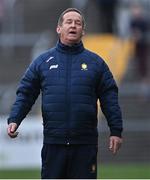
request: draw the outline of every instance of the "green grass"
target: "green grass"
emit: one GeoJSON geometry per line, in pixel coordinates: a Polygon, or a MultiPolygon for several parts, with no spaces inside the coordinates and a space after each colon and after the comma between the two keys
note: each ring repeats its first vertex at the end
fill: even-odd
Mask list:
{"type": "MultiPolygon", "coordinates": [[[[98,178],[103,179],[150,179],[150,165],[142,165],[144,164],[138,165],[134,164],[128,165],[125,164],[109,165],[104,164],[106,165],[101,164],[99,167],[98,172],[98,178]]],[[[40,179],[40,170],[38,169],[27,169],[23,170],[0,170],[0,179],[40,179]]]]}
{"type": "Polygon", "coordinates": [[[0,170],[0,179],[40,179],[40,170],[38,169],[17,169],[13,170],[0,170]]]}
{"type": "Polygon", "coordinates": [[[112,165],[100,165],[98,172],[98,178],[105,179],[150,179],[150,163],[149,165],[143,164],[124,164],[119,164],[115,165],[111,164],[112,165]]]}

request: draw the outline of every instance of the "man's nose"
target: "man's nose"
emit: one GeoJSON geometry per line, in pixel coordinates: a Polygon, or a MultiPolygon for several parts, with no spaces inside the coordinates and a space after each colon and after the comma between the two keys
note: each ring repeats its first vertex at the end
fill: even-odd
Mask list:
{"type": "Polygon", "coordinates": [[[75,27],[75,23],[74,20],[71,24],[72,27],[75,27]]]}

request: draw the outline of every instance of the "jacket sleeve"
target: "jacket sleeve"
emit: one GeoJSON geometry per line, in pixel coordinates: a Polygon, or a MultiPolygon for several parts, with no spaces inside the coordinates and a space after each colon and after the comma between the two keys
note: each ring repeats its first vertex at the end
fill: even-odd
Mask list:
{"type": "Polygon", "coordinates": [[[98,97],[100,101],[100,103],[101,109],[107,120],[108,125],[110,129],[110,135],[112,136],[116,136],[121,137],[122,129],[123,131],[122,119],[122,115],[120,107],[118,101],[118,88],[112,74],[109,69],[105,62],[103,62],[102,67],[101,77],[99,82],[98,89],[98,97]]]}
{"type": "Polygon", "coordinates": [[[19,126],[22,121],[26,116],[31,109],[32,106],[35,102],[40,92],[40,79],[38,73],[37,67],[36,65],[36,61],[34,61],[28,68],[25,73],[21,80],[18,88],[16,94],[16,100],[12,107],[10,115],[8,119],[8,124],[12,122],[15,122],[19,126]]]}

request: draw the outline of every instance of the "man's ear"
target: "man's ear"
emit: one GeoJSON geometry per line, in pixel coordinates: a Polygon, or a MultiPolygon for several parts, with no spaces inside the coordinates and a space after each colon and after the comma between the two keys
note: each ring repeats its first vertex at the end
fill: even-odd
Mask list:
{"type": "Polygon", "coordinates": [[[56,31],[59,35],[60,33],[60,26],[57,26],[56,31]]]}
{"type": "Polygon", "coordinates": [[[85,34],[85,30],[82,31],[82,36],[86,35],[85,34]]]}

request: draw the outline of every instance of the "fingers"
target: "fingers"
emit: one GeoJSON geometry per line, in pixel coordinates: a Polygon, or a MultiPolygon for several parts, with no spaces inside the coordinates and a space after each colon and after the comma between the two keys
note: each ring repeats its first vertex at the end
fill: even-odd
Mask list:
{"type": "Polygon", "coordinates": [[[122,143],[122,138],[115,136],[111,136],[110,138],[109,147],[110,151],[114,154],[116,154],[120,148],[122,143]]]}
{"type": "Polygon", "coordinates": [[[8,126],[7,130],[7,134],[12,138],[16,138],[17,137],[19,132],[16,132],[17,128],[17,124],[15,123],[10,123],[8,126]]]}

